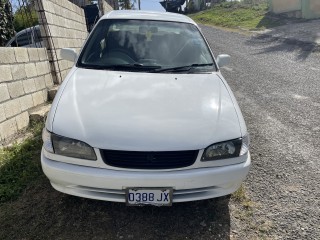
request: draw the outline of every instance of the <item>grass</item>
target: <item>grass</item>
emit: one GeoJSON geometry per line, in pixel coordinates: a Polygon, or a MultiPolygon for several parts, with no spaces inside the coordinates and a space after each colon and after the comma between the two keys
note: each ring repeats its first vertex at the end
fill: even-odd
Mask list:
{"type": "Polygon", "coordinates": [[[283,20],[270,17],[268,13],[268,4],[264,3],[253,5],[248,5],[243,3],[231,2],[227,2],[216,5],[212,8],[204,11],[189,15],[192,19],[199,23],[230,28],[241,28],[251,30],[259,30],[263,29],[270,28],[284,24],[283,20]]]}
{"type": "Polygon", "coordinates": [[[15,200],[31,182],[37,179],[42,173],[40,162],[40,155],[42,142],[41,137],[41,131],[43,127],[43,123],[33,123],[29,130],[33,133],[31,137],[19,144],[15,144],[12,146],[0,149],[0,205],[6,202],[15,200]]]}
{"type": "Polygon", "coordinates": [[[243,185],[241,185],[239,189],[231,195],[231,198],[232,200],[240,205],[240,209],[239,209],[235,212],[236,218],[239,218],[243,220],[249,220],[253,215],[253,203],[249,198],[246,193],[246,191],[243,185]]]}
{"type": "Polygon", "coordinates": [[[247,195],[244,187],[241,185],[239,189],[235,192],[232,195],[232,199],[239,203],[245,208],[249,209],[253,207],[253,203],[252,202],[247,195]]]}
{"type": "Polygon", "coordinates": [[[257,239],[268,239],[266,234],[273,228],[273,222],[267,219],[261,219],[257,221],[254,216],[254,207],[258,207],[257,206],[254,202],[253,203],[247,195],[246,191],[243,185],[241,185],[241,187],[235,192],[231,195],[231,199],[236,203],[239,204],[238,208],[234,210],[233,214],[235,218],[240,220],[243,224],[246,224],[246,228],[257,233],[258,237],[257,239]]]}

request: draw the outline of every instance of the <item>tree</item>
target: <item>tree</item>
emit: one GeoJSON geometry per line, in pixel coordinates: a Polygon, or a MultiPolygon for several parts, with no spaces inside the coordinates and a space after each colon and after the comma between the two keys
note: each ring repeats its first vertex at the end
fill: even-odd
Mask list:
{"type": "Polygon", "coordinates": [[[27,4],[26,6],[20,6],[17,10],[14,15],[14,20],[13,22],[15,30],[18,32],[26,28],[34,26],[38,24],[38,19],[37,14],[34,8],[31,4],[27,4]]]}
{"type": "Polygon", "coordinates": [[[13,19],[12,7],[9,1],[7,0],[0,0],[0,46],[4,46],[8,40],[9,40],[14,36],[13,19]]]}
{"type": "Polygon", "coordinates": [[[129,10],[134,9],[134,2],[132,2],[129,0],[119,0],[119,8],[122,10],[129,10]]]}

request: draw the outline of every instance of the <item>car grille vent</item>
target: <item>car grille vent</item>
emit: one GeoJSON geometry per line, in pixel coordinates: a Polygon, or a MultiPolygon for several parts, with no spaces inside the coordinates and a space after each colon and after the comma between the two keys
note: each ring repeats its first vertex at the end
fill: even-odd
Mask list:
{"type": "Polygon", "coordinates": [[[167,151],[151,152],[129,151],[107,150],[101,150],[101,154],[104,162],[108,165],[121,168],[144,169],[170,169],[186,167],[191,166],[196,160],[198,154],[198,150],[176,151],[167,151]]]}

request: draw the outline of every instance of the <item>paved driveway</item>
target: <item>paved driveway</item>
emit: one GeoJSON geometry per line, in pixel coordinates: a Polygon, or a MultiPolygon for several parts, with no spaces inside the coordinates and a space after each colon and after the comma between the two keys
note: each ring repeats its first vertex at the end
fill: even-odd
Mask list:
{"type": "MultiPolygon", "coordinates": [[[[313,48],[308,45],[291,45],[286,43],[273,41],[267,38],[252,38],[203,26],[202,29],[215,53],[229,53],[232,57],[232,64],[226,68],[222,70],[238,101],[246,119],[252,142],[251,148],[253,165],[250,175],[245,184],[251,199],[256,205],[254,212],[254,220],[268,225],[269,235],[272,239],[319,239],[320,231],[320,184],[320,162],[319,158],[320,154],[320,53],[312,53],[313,48]]],[[[238,228],[240,229],[244,227],[240,222],[238,228]]]]}

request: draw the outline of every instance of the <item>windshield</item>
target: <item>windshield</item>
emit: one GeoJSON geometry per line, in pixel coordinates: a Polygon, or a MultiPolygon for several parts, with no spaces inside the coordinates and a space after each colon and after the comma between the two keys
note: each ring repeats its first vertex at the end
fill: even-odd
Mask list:
{"type": "Polygon", "coordinates": [[[94,30],[86,44],[79,58],[77,66],[79,67],[97,69],[106,69],[126,71],[159,72],[166,72],[175,71],[179,72],[188,71],[192,72],[205,71],[216,71],[216,67],[208,47],[197,27],[191,24],[160,21],[138,20],[129,20],[112,19],[100,21],[94,30]]]}

